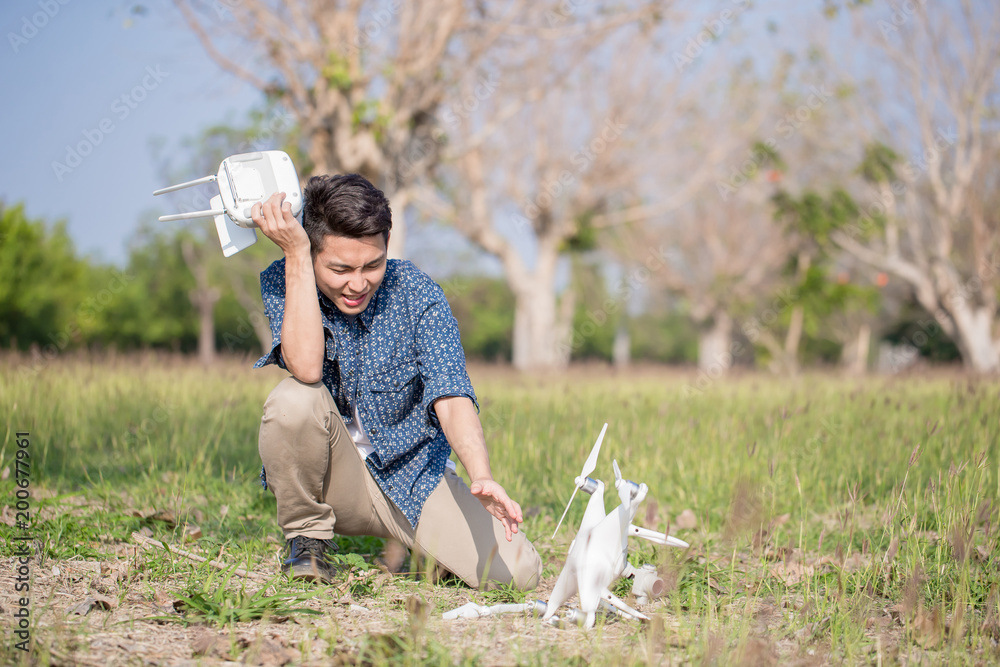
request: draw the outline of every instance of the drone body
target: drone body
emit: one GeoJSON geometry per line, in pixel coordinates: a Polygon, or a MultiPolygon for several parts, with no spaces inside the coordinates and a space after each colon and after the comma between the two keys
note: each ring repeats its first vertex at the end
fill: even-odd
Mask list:
{"type": "MultiPolygon", "coordinates": [[[[602,601],[609,603],[623,616],[636,619],[647,619],[645,615],[632,608],[610,591],[611,584],[622,575],[631,576],[639,573],[627,561],[628,535],[635,535],[660,544],[685,548],[689,546],[686,542],[663,534],[634,526],[632,522],[641,503],[648,493],[648,487],[622,478],[617,462],[613,463],[615,475],[615,485],[621,504],[607,514],[604,507],[604,482],[586,477],[594,470],[602,441],[607,428],[606,423],[580,477],[575,478],[577,487],[591,494],[578,534],[570,546],[566,563],[557,581],[542,620],[551,621],[559,608],[575,594],[579,595],[580,609],[585,615],[584,625],[589,628],[594,625],[597,611],[602,601]]],[[[647,578],[636,577],[636,583],[644,587],[656,586],[647,578]]]]}
{"type": "Polygon", "coordinates": [[[636,569],[627,562],[628,536],[640,537],[662,545],[684,548],[689,546],[686,542],[662,533],[635,526],[632,522],[641,503],[648,493],[648,486],[623,479],[617,461],[613,462],[616,490],[621,503],[609,513],[605,511],[604,496],[605,482],[587,477],[594,471],[602,442],[607,429],[605,424],[580,474],[575,480],[576,487],[556,528],[557,532],[578,490],[583,489],[590,497],[579,530],[569,549],[565,565],[558,578],[548,602],[488,607],[471,603],[443,615],[445,619],[476,618],[490,614],[533,611],[545,621],[555,624],[565,621],[575,622],[588,628],[594,626],[598,609],[602,608],[627,618],[647,621],[646,616],[631,607],[611,592],[610,588],[614,581],[623,576],[634,578],[633,592],[641,602],[662,591],[663,583],[651,566],[636,569]],[[580,609],[566,609],[561,620],[555,613],[575,595],[579,596],[580,609]]]}

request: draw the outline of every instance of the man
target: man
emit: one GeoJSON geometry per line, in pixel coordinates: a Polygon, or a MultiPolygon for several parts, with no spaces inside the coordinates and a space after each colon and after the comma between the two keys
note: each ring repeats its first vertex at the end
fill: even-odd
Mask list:
{"type": "Polygon", "coordinates": [[[273,390],[265,403],[259,437],[263,485],[273,491],[288,553],[281,569],[294,577],[328,582],[332,572],[326,560],[334,533],[394,538],[477,588],[509,583],[525,590],[536,587],[541,573],[541,560],[518,526],[524,520],[519,506],[492,477],[476,397],[468,377],[457,326],[441,288],[410,262],[386,259],[392,212],[382,192],[358,174],[312,177],[304,191],[303,223],[296,222],[281,192],[252,210],[253,221],[285,254],[261,274],[262,297],[273,335],[272,348],[254,366],[276,363],[292,373],[273,390]],[[452,448],[472,479],[467,488],[448,459],[452,448]]]}

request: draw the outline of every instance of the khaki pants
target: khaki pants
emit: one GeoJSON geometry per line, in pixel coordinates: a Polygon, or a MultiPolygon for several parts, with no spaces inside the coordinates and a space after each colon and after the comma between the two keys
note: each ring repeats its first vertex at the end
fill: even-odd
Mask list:
{"type": "Polygon", "coordinates": [[[396,539],[419,556],[428,557],[475,589],[508,582],[528,591],[538,585],[542,568],[539,556],[522,531],[514,535],[512,543],[506,540],[504,526],[481,505],[458,475],[448,470],[425,504],[416,530],[376,483],[348,433],[329,390],[322,383],[306,384],[290,376],[277,385],[265,403],[259,437],[259,452],[266,471],[268,485],[277,499],[277,519],[286,539],[302,536],[328,540],[335,532],[342,535],[368,535],[396,539]]]}

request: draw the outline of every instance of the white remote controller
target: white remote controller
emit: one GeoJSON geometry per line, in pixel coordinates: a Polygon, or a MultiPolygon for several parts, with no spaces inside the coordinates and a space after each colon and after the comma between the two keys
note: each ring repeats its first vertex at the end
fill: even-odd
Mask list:
{"type": "Polygon", "coordinates": [[[223,160],[217,174],[154,191],[154,196],[205,183],[216,182],[219,188],[219,195],[211,199],[210,210],[160,216],[159,221],[165,222],[206,217],[214,217],[224,255],[228,257],[256,242],[256,225],[252,220],[253,206],[266,200],[275,193],[284,192],[286,202],[290,203],[292,215],[298,216],[302,209],[303,199],[296,170],[289,156],[283,151],[272,150],[233,155],[223,160]]]}
{"type": "Polygon", "coordinates": [[[287,154],[282,151],[266,151],[234,155],[222,161],[217,176],[222,202],[227,214],[240,226],[251,228],[256,227],[252,220],[252,209],[255,204],[264,202],[272,195],[279,192],[286,193],[285,201],[290,202],[293,216],[297,216],[301,210],[303,201],[295,168],[287,154]]]}

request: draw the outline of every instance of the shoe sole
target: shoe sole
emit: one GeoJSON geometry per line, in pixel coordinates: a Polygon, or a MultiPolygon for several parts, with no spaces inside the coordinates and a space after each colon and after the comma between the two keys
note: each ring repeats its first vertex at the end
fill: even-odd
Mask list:
{"type": "Polygon", "coordinates": [[[332,578],[329,573],[323,573],[317,565],[300,564],[289,568],[282,568],[282,572],[289,576],[292,580],[302,580],[310,582],[317,582],[326,584],[330,582],[332,578]]]}

